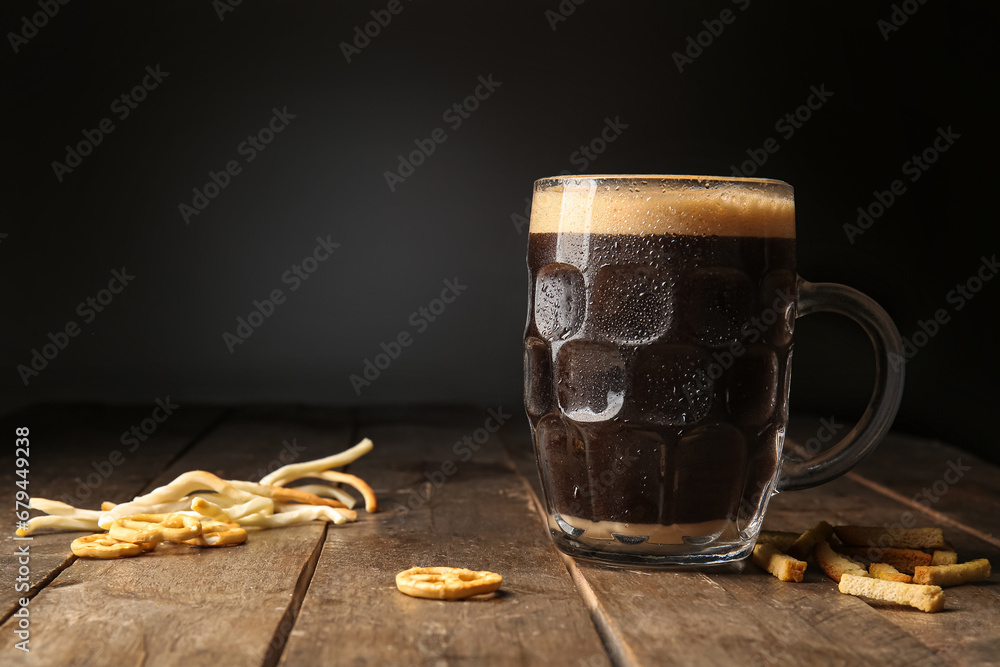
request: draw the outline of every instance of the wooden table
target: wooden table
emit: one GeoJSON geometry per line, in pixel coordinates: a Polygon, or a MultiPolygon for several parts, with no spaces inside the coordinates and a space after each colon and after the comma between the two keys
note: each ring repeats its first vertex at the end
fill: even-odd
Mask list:
{"type": "MultiPolygon", "coordinates": [[[[550,542],[543,524],[526,422],[520,408],[407,408],[347,410],[292,407],[211,408],[181,405],[142,442],[121,436],[150,417],[151,407],[35,407],[2,421],[8,440],[0,465],[0,482],[10,505],[2,517],[0,664],[51,665],[426,665],[471,664],[614,665],[1000,664],[1000,587],[995,573],[990,581],[947,590],[947,610],[932,615],[843,595],[811,564],[802,584],[781,583],[749,563],[691,570],[612,569],[561,557],[550,542]],[[15,483],[14,428],[30,427],[30,494],[57,499],[75,494],[86,508],[105,500],[122,501],[197,467],[230,478],[256,478],[290,458],[306,460],[342,450],[367,435],[377,447],[350,469],[373,484],[384,511],[341,526],[317,523],[251,534],[247,544],[223,550],[165,546],[137,558],[109,561],[76,559],[68,548],[75,533],[37,533],[31,541],[13,540],[15,483]],[[396,592],[393,574],[410,566],[442,564],[502,572],[504,587],[494,596],[460,602],[417,600],[396,592]],[[28,597],[29,655],[16,648],[21,597],[28,597]],[[28,592],[15,591],[21,565],[14,552],[29,544],[28,592]],[[480,444],[495,419],[497,411],[508,416],[504,428],[480,444]]],[[[944,444],[893,435],[856,471],[821,488],[774,497],[764,528],[799,531],[818,522],[883,525],[912,512],[918,524],[941,525],[964,559],[986,557],[1000,566],[1000,475],[997,468],[944,444]]]]}

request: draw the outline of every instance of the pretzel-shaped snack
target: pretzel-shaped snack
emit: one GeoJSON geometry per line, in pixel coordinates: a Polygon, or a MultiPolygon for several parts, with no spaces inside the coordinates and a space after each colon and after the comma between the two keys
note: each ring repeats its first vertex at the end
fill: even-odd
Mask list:
{"type": "Polygon", "coordinates": [[[155,543],[164,541],[179,542],[197,537],[202,534],[202,527],[198,518],[180,513],[170,514],[140,514],[116,519],[109,530],[109,535],[116,539],[134,543],[151,542],[155,543]]]}
{"type": "Polygon", "coordinates": [[[202,534],[196,537],[182,542],[186,545],[207,547],[228,546],[245,543],[247,537],[247,531],[236,523],[232,522],[209,520],[201,520],[202,534]]]}
{"type": "Polygon", "coordinates": [[[487,571],[473,571],[461,568],[443,567],[415,567],[396,574],[396,586],[402,593],[415,597],[434,599],[460,599],[492,592],[500,588],[502,581],[502,575],[487,571]]]}
{"type": "Polygon", "coordinates": [[[147,550],[143,544],[122,541],[114,538],[105,533],[101,533],[77,538],[71,544],[71,550],[76,556],[89,558],[108,559],[137,556],[147,550]]]}

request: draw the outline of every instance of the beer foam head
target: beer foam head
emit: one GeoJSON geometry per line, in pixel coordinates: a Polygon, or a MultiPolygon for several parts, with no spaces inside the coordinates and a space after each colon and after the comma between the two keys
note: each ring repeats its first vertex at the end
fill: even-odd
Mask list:
{"type": "Polygon", "coordinates": [[[636,235],[669,234],[708,236],[795,237],[793,190],[787,183],[773,180],[691,176],[562,176],[535,181],[529,233],[578,233],[636,235]]]}

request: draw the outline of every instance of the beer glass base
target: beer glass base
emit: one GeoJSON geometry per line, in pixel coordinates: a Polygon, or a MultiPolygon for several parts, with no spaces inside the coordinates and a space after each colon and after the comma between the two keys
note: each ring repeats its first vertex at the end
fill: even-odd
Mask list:
{"type": "Polygon", "coordinates": [[[557,531],[551,531],[551,535],[556,547],[562,552],[575,558],[611,565],[623,566],[666,567],[712,565],[743,560],[751,554],[754,541],[718,543],[701,547],[686,544],[676,545],[647,545],[645,550],[631,549],[626,551],[604,548],[600,545],[583,543],[557,531]]]}

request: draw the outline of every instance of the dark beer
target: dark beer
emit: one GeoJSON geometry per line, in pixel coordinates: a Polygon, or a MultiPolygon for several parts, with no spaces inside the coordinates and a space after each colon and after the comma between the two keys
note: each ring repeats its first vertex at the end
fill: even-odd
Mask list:
{"type": "Polygon", "coordinates": [[[792,208],[753,193],[720,207],[716,198],[680,197],[661,192],[648,199],[626,194],[626,206],[594,206],[591,192],[586,223],[574,228],[572,221],[580,209],[565,191],[557,197],[540,197],[536,191],[528,253],[531,293],[525,341],[525,404],[533,430],[553,536],[585,556],[586,549],[669,553],[673,546],[739,543],[756,532],[775,478],[787,415],[788,382],[796,286],[792,208]],[[762,212],[754,198],[765,199],[762,212]]]}

